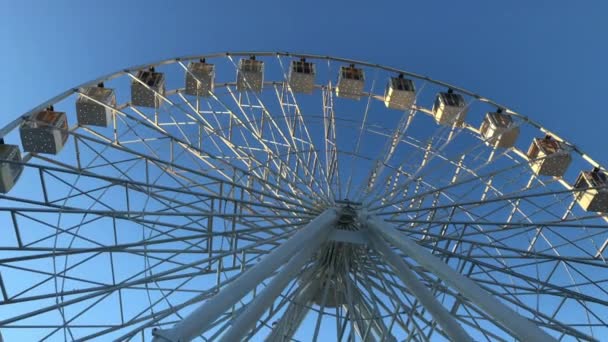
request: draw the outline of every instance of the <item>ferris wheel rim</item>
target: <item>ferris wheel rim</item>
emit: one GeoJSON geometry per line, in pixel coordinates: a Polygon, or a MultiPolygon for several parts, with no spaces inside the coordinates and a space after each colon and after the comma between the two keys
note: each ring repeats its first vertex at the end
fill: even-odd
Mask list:
{"type": "MultiPolygon", "coordinates": [[[[57,95],[24,113],[13,121],[0,128],[0,138],[4,137],[8,132],[13,129],[25,118],[35,112],[41,110],[78,91],[79,88],[88,87],[120,76],[130,72],[157,66],[185,61],[190,61],[205,58],[217,58],[231,56],[243,57],[248,56],[277,56],[318,59],[319,60],[330,60],[349,63],[381,69],[399,74],[407,75],[423,81],[431,82],[473,97],[477,99],[505,110],[510,114],[516,116],[545,133],[550,134],[555,138],[565,142],[560,136],[545,128],[539,123],[529,117],[511,109],[507,106],[468,90],[433,78],[394,67],[377,64],[341,57],[336,57],[328,55],[309,54],[296,52],[244,51],[233,52],[227,51],[203,54],[191,55],[159,60],[154,62],[132,66],[118,71],[109,73],[103,76],[81,84],[65,91],[57,95]]],[[[583,156],[593,167],[599,167],[600,165],[573,143],[568,142],[569,146],[576,152],[583,156]]]]}

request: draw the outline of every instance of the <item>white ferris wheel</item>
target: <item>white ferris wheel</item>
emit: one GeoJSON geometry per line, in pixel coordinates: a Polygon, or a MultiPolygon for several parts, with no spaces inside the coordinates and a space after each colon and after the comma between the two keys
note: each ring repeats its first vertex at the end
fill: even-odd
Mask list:
{"type": "Polygon", "coordinates": [[[0,130],[0,330],[6,341],[140,341],[171,342],[197,340],[334,341],[590,341],[608,339],[608,190],[605,170],[577,147],[527,117],[470,91],[396,68],[328,56],[267,52],[238,52],[179,58],[123,70],[70,90],[24,114],[0,130]]]}

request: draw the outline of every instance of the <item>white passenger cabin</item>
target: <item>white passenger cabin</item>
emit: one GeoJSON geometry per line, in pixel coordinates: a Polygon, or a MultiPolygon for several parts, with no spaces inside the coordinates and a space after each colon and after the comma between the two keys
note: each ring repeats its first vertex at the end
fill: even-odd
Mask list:
{"type": "Polygon", "coordinates": [[[263,61],[256,60],[254,55],[248,59],[243,58],[239,62],[237,73],[237,90],[241,92],[249,90],[256,92],[261,92],[263,87],[264,77],[264,65],[263,61]]]}
{"type": "Polygon", "coordinates": [[[76,102],[77,121],[79,125],[86,125],[106,127],[109,125],[112,120],[112,110],[116,105],[116,96],[113,89],[105,88],[101,82],[97,87],[87,87],[82,89],[76,102]]]}
{"type": "Polygon", "coordinates": [[[487,145],[494,146],[501,148],[510,148],[514,145],[520,133],[520,129],[515,124],[511,116],[502,112],[499,108],[496,112],[488,112],[483,121],[480,128],[480,132],[487,145]]]}
{"type": "Polygon", "coordinates": [[[308,62],[304,59],[297,61],[291,61],[288,77],[289,85],[293,92],[300,93],[304,93],[309,94],[313,92],[316,72],[315,66],[312,62],[308,62]]]}
{"type": "Polygon", "coordinates": [[[527,154],[530,161],[530,166],[535,174],[540,175],[559,177],[563,176],[571,162],[570,152],[567,146],[551,137],[549,134],[543,138],[534,138],[527,154]]]}
{"type": "Polygon", "coordinates": [[[599,168],[595,168],[591,171],[582,171],[579,175],[574,186],[575,189],[587,189],[576,193],[576,198],[578,203],[585,211],[594,212],[601,212],[605,213],[608,212],[608,177],[605,172],[601,171],[599,168]]]}
{"type": "Polygon", "coordinates": [[[22,161],[20,151],[18,145],[11,145],[0,143],[0,193],[8,193],[16,183],[20,176],[23,170],[23,165],[17,163],[22,161]]]}
{"type": "Polygon", "coordinates": [[[402,74],[397,77],[391,77],[387,85],[384,98],[385,106],[392,109],[403,110],[409,109],[414,103],[416,95],[415,94],[415,87],[412,80],[404,78],[402,74]]]}
{"type": "Polygon", "coordinates": [[[32,115],[23,122],[20,127],[20,133],[23,150],[28,152],[52,154],[56,154],[60,152],[68,138],[68,126],[66,114],[63,112],[55,112],[51,106],[45,110],[32,115]]]}
{"type": "Polygon", "coordinates": [[[455,124],[459,126],[464,123],[467,113],[466,103],[462,95],[454,93],[450,88],[447,92],[441,92],[437,94],[432,110],[436,122],[441,125],[450,125],[455,124]]]}
{"type": "Polygon", "coordinates": [[[188,95],[205,97],[210,95],[210,93],[214,91],[215,73],[215,66],[212,64],[208,64],[204,59],[197,62],[190,62],[188,65],[185,80],[185,93],[188,95]]]}
{"type": "Polygon", "coordinates": [[[350,64],[349,66],[341,66],[336,89],[336,96],[344,98],[354,99],[359,100],[364,88],[365,77],[363,69],[359,68],[356,68],[354,64],[350,64]]]}
{"type": "Polygon", "coordinates": [[[141,70],[137,72],[136,79],[131,80],[131,101],[132,105],[137,106],[153,108],[159,107],[163,100],[158,95],[164,96],[165,92],[165,78],[163,73],[155,72],[153,67],[148,70],[141,70]]]}

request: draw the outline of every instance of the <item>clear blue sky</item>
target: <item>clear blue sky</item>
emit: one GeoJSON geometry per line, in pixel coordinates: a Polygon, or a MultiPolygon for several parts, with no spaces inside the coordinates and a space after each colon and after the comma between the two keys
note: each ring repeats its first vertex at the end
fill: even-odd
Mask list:
{"type": "Polygon", "coordinates": [[[0,125],[61,91],[104,74],[129,66],[182,55],[232,50],[269,50],[298,51],[344,56],[392,65],[453,83],[482,94],[532,117],[581,147],[603,164],[608,164],[605,142],[596,146],[608,127],[608,110],[604,104],[608,88],[605,82],[608,78],[607,1],[420,1],[226,1],[66,1],[18,1],[0,0],[0,100],[1,106],[0,125]]]}

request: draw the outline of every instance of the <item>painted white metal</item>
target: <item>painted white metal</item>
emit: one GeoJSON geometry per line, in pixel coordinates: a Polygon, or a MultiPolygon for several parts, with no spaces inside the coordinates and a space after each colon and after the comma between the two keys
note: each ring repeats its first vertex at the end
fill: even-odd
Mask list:
{"type": "Polygon", "coordinates": [[[362,245],[367,243],[366,238],[363,233],[359,231],[337,230],[333,230],[329,238],[332,241],[349,243],[362,245]]]}
{"type": "Polygon", "coordinates": [[[397,255],[391,249],[382,239],[377,230],[368,230],[368,238],[373,248],[376,249],[395,270],[397,275],[413,294],[431,314],[449,337],[455,341],[472,341],[472,339],[448,311],[438,301],[428,289],[419,281],[417,277],[407,264],[397,255]]]}
{"type": "Polygon", "coordinates": [[[229,330],[222,337],[221,341],[240,341],[256,324],[259,318],[281,293],[286,286],[302,268],[323,242],[327,239],[331,229],[325,229],[321,231],[306,244],[304,248],[291,259],[271,281],[265,289],[253,299],[241,313],[234,320],[229,330]]]}
{"type": "Polygon", "coordinates": [[[521,316],[488,293],[475,282],[456,271],[425,249],[407,237],[401,234],[387,223],[375,216],[362,213],[361,218],[366,222],[368,227],[376,231],[406,254],[443,281],[456,289],[464,296],[485,312],[516,337],[523,341],[554,341],[556,340],[527,319],[521,316]]]}
{"type": "MultiPolygon", "coordinates": [[[[307,103],[286,84],[287,74],[282,78],[271,74],[259,93],[234,91],[235,82],[217,83],[218,92],[203,100],[186,95],[181,87],[161,93],[138,81],[164,105],[161,112],[131,107],[129,102],[116,105],[88,98],[111,116],[111,129],[104,130],[86,125],[69,128],[72,140],[59,159],[25,152],[22,163],[10,163],[38,173],[40,184],[21,184],[31,186],[25,194],[16,187],[0,210],[14,230],[15,244],[0,246],[10,256],[0,260],[2,264],[32,261],[54,262],[57,256],[102,254],[108,257],[112,275],[128,273],[130,279],[95,286],[90,272],[77,272],[69,261],[60,269],[21,270],[38,276],[68,276],[81,284],[72,289],[47,287],[42,282],[17,282],[14,275],[5,287],[0,276],[0,303],[8,308],[0,319],[0,327],[48,330],[50,340],[67,329],[74,339],[90,340],[118,333],[122,341],[149,334],[149,328],[175,323],[175,312],[195,307],[239,277],[218,278],[217,287],[192,289],[180,285],[164,288],[167,280],[184,279],[183,284],[212,279],[214,275],[251,268],[269,250],[281,244],[289,235],[277,235],[277,240],[262,240],[267,233],[283,232],[312,217],[337,198],[349,198],[366,203],[381,203],[376,213],[414,234],[423,230],[423,239],[449,239],[451,251],[435,242],[437,249],[462,261],[459,272],[472,265],[501,274],[489,288],[504,286],[504,301],[531,313],[546,329],[582,340],[595,340],[604,334],[594,319],[608,303],[603,297],[574,290],[581,284],[585,288],[605,283],[605,251],[608,241],[599,228],[606,228],[606,214],[579,215],[574,190],[567,180],[533,176],[527,186],[515,181],[529,172],[530,158],[516,146],[503,154],[517,164],[486,173],[483,168],[503,153],[491,153],[487,164],[475,164],[486,157],[461,148],[462,158],[448,158],[439,147],[410,140],[406,130],[415,115],[432,115],[424,99],[412,106],[412,113],[404,113],[394,133],[381,132],[364,120],[360,130],[366,138],[373,135],[386,139],[386,147],[369,169],[350,166],[350,178],[337,176],[346,170],[343,155],[360,158],[358,148],[353,155],[343,139],[341,104],[355,105],[368,104],[385,99],[371,87],[363,102],[337,100],[334,114],[331,83],[326,86],[312,83],[313,96],[330,95],[323,108],[328,111],[325,137],[313,129],[325,126],[299,109],[307,103]],[[117,240],[114,244],[49,246],[28,240],[28,220],[44,216],[41,221],[61,235],[70,234],[78,240],[82,231],[97,219],[111,220],[117,240]],[[79,314],[89,312],[92,318],[105,310],[105,305],[83,305],[87,299],[117,294],[120,299],[120,319],[112,323],[86,322],[99,329],[85,329],[79,314]],[[28,326],[18,322],[55,309],[74,311],[74,318],[45,326],[28,326]],[[539,226],[527,250],[501,236],[505,229],[524,229],[539,226]],[[453,228],[459,222],[465,226],[483,226],[484,243],[470,236],[443,235],[451,223],[453,228]],[[152,233],[140,241],[123,241],[121,231],[132,222],[152,233]],[[122,252],[145,260],[147,267],[140,272],[111,259],[122,252]],[[425,154],[422,164],[406,158],[395,166],[390,156],[410,147],[425,154]],[[506,221],[485,212],[488,204],[502,202],[512,213],[506,221]],[[478,181],[485,188],[483,199],[469,198],[462,184],[470,182],[473,192],[478,181]],[[135,299],[124,289],[144,287],[155,303],[135,299]],[[208,259],[181,265],[180,254],[208,253],[208,259]],[[161,209],[128,205],[135,197],[159,202],[161,209]],[[535,274],[517,267],[518,261],[548,265],[535,274]],[[553,240],[552,228],[573,232],[571,241],[553,240]],[[360,171],[369,172],[367,186],[351,189],[351,177],[367,176],[360,171]],[[583,272],[565,285],[554,271],[583,272]],[[515,254],[498,266],[487,261],[505,251],[515,254]],[[77,213],[93,219],[81,222],[77,230],[67,225],[77,213]],[[128,201],[114,201],[108,196],[113,189],[124,190],[128,201]],[[449,177],[425,177],[431,173],[440,174],[452,165],[456,168],[452,182],[449,177]],[[506,279],[512,277],[524,284],[512,293],[506,279]],[[228,237],[230,246],[213,245],[214,239],[228,237]],[[135,310],[146,313],[133,320],[122,317],[135,310]],[[72,174],[98,187],[94,190],[73,179],[72,174]],[[553,312],[550,298],[561,298],[561,305],[553,312]],[[586,325],[565,318],[587,316],[586,325]],[[213,229],[223,220],[232,230],[213,229]],[[86,197],[96,204],[90,208],[78,197],[86,197]],[[227,130],[220,124],[227,116],[232,124],[227,130]],[[241,241],[251,241],[241,250],[234,251],[241,241]],[[588,252],[576,257],[569,252],[577,249],[588,252]],[[275,90],[277,103],[269,101],[270,91],[275,90]],[[501,178],[521,191],[510,191],[501,178]],[[282,111],[280,117],[273,114],[280,103],[282,111]],[[481,256],[477,253],[483,249],[495,251],[481,256]],[[48,306],[43,301],[54,299],[56,304],[48,306]],[[546,190],[538,194],[530,185],[546,190]],[[243,263],[235,266],[241,251],[243,263]],[[49,216],[62,218],[52,224],[49,216]],[[566,189],[557,192],[553,183],[566,189]],[[20,303],[33,309],[20,310],[20,303]],[[562,218],[548,221],[539,217],[562,218]],[[104,161],[105,166],[88,160],[104,161]],[[158,172],[164,178],[153,180],[158,172]],[[550,249],[540,247],[544,240],[550,249]],[[424,167],[412,174],[417,165],[424,167]],[[146,165],[139,170],[132,165],[146,165]],[[349,180],[341,187],[340,180],[349,180]]],[[[453,88],[474,105],[494,103],[473,93],[427,78],[368,63],[330,57],[268,52],[239,52],[232,57],[256,55],[265,59],[269,69],[277,70],[270,60],[309,58],[317,61],[320,80],[334,79],[337,65],[354,63],[384,78],[402,72],[422,86],[453,88]]],[[[75,104],[82,88],[94,86],[97,82],[133,78],[137,71],[161,65],[169,80],[187,77],[189,62],[206,56],[193,56],[128,69],[73,89],[31,110],[0,130],[0,137],[14,131],[30,116],[55,103],[60,108],[75,104]],[[175,74],[172,64],[182,65],[184,74],[175,74]]],[[[412,328],[418,338],[434,337],[435,324],[418,316],[420,326],[410,326],[403,323],[405,305],[383,304],[385,296],[378,296],[366,303],[374,313],[396,315],[387,332],[407,335],[412,328]]],[[[572,155],[596,167],[600,166],[572,145],[524,117],[507,109],[506,113],[528,128],[538,128],[573,149],[572,155]]],[[[329,239],[343,243],[365,243],[360,232],[334,231],[329,239]]],[[[229,308],[206,328],[218,337],[228,329],[229,308]]],[[[495,338],[493,324],[466,327],[491,339],[495,338]]],[[[342,311],[334,317],[345,334],[349,317],[342,311]]],[[[369,336],[376,328],[354,323],[360,336],[369,336]]],[[[488,137],[465,121],[463,131],[488,137]]],[[[299,325],[288,318],[290,337],[299,325]]],[[[469,323],[477,315],[459,310],[469,323]]],[[[228,54],[217,54],[213,58],[233,60],[228,54]]],[[[397,297],[377,287],[378,294],[397,297]]],[[[428,141],[442,138],[440,130],[428,141]]],[[[19,138],[8,134],[7,144],[19,138]]],[[[79,113],[67,112],[69,119],[79,113]]],[[[329,314],[318,321],[332,319],[329,314]]]]}
{"type": "Polygon", "coordinates": [[[372,307],[365,300],[359,290],[347,293],[351,298],[352,305],[343,305],[343,308],[346,310],[353,321],[353,327],[356,334],[360,337],[361,341],[376,341],[381,340],[391,342],[395,342],[398,340],[391,333],[390,329],[386,326],[382,316],[376,308],[372,307]]]}
{"type": "Polygon", "coordinates": [[[266,339],[266,341],[271,342],[290,341],[292,336],[301,324],[310,309],[309,304],[319,288],[319,280],[312,280],[302,285],[295,297],[291,302],[286,310],[278,322],[272,322],[273,330],[266,339]]]}
{"type": "Polygon", "coordinates": [[[173,328],[165,330],[158,330],[154,332],[156,342],[166,341],[175,342],[182,342],[189,341],[204,332],[209,325],[226,310],[270,275],[293,256],[302,246],[306,246],[324,231],[329,231],[337,221],[338,217],[337,211],[331,207],[324,212],[279,246],[254,266],[245,272],[236,280],[225,287],[216,295],[208,300],[184,319],[176,324],[173,328]]]}

